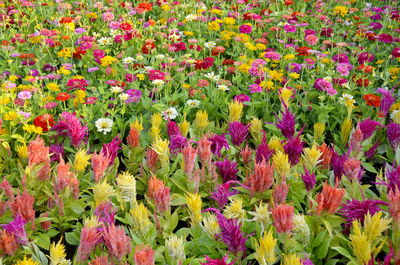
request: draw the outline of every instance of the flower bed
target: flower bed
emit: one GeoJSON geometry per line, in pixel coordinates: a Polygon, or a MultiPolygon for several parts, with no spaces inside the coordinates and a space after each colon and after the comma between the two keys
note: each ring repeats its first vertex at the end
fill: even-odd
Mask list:
{"type": "Polygon", "coordinates": [[[400,264],[400,102],[397,97],[400,72],[399,11],[395,1],[281,1],[245,0],[227,1],[203,0],[130,2],[118,1],[9,0],[0,2],[1,55],[0,108],[0,226],[0,264],[51,264],[55,265],[78,264],[194,265],[259,264],[307,265],[312,264],[400,264]]]}

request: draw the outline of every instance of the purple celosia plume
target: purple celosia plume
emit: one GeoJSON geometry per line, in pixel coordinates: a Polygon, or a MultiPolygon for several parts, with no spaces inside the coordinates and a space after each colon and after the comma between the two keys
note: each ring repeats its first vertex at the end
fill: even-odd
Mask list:
{"type": "Polygon", "coordinates": [[[219,208],[221,209],[226,205],[228,201],[230,196],[234,195],[239,193],[239,191],[235,190],[230,191],[231,187],[231,184],[236,183],[236,181],[229,181],[225,183],[220,185],[217,185],[216,190],[217,191],[211,192],[210,198],[213,199],[217,202],[219,208]]]}
{"type": "Polygon", "coordinates": [[[18,244],[20,244],[24,245],[28,244],[28,240],[25,228],[26,221],[20,216],[22,215],[17,215],[14,219],[14,220],[7,224],[1,225],[2,228],[14,236],[18,244]]]}
{"type": "Polygon", "coordinates": [[[257,147],[256,154],[256,162],[258,163],[262,162],[263,158],[267,163],[269,160],[272,156],[274,152],[269,146],[266,141],[266,134],[263,130],[263,138],[261,144],[257,147]]]}
{"type": "Polygon", "coordinates": [[[390,91],[386,89],[382,88],[378,88],[376,92],[382,95],[381,97],[380,110],[380,112],[379,110],[381,116],[386,116],[392,105],[396,100],[396,99],[393,95],[393,91],[390,91]]]}
{"type": "Polygon", "coordinates": [[[306,172],[302,175],[302,179],[307,191],[310,192],[314,187],[316,183],[317,182],[316,177],[314,173],[310,173],[304,166],[304,171],[306,172]]]}
{"type": "Polygon", "coordinates": [[[231,137],[232,143],[237,146],[240,146],[246,139],[249,133],[249,125],[245,125],[240,122],[234,121],[236,122],[229,123],[229,127],[228,130],[231,137]]]}
{"type": "Polygon", "coordinates": [[[291,165],[295,165],[299,162],[303,149],[304,143],[300,138],[300,131],[299,134],[295,137],[288,139],[284,147],[284,150],[286,154],[287,154],[291,165]]]}
{"type": "Polygon", "coordinates": [[[389,142],[392,146],[392,147],[396,149],[400,142],[400,124],[394,123],[390,123],[386,126],[387,130],[387,137],[389,142]]]}
{"type": "Polygon", "coordinates": [[[170,142],[169,147],[171,151],[172,154],[175,154],[181,151],[186,145],[188,141],[187,138],[179,134],[175,134],[170,137],[170,142]]]}
{"type": "Polygon", "coordinates": [[[52,144],[51,146],[50,144],[49,150],[51,162],[59,162],[61,157],[62,158],[63,158],[65,154],[64,148],[62,144],[52,144]]]}
{"type": "Polygon", "coordinates": [[[225,263],[228,261],[226,261],[228,257],[226,256],[220,259],[213,259],[207,256],[205,256],[206,261],[205,263],[201,263],[201,265],[232,265],[236,262],[234,261],[233,261],[229,263],[225,263]]]}
{"type": "Polygon", "coordinates": [[[219,161],[215,162],[216,167],[217,167],[220,174],[222,178],[224,183],[230,180],[237,180],[237,172],[238,174],[237,164],[235,161],[231,161],[227,159],[222,160],[224,161],[219,161]]]}
{"type": "Polygon", "coordinates": [[[292,138],[295,132],[295,116],[291,113],[286,105],[285,106],[285,112],[282,113],[282,117],[280,120],[276,114],[276,116],[278,120],[277,124],[276,122],[275,124],[277,128],[281,130],[282,135],[288,139],[292,138]]]}
{"type": "Polygon", "coordinates": [[[94,215],[98,217],[99,222],[103,222],[105,224],[109,225],[114,224],[115,220],[115,214],[117,210],[114,207],[112,203],[108,201],[103,201],[105,202],[101,202],[96,208],[94,212],[94,215]]]}
{"type": "Polygon", "coordinates": [[[212,142],[211,147],[210,147],[213,154],[219,157],[221,156],[221,152],[222,148],[224,148],[228,150],[229,148],[230,147],[228,142],[225,137],[225,134],[220,134],[222,135],[216,135],[212,137],[209,137],[208,140],[212,142]]]}
{"type": "Polygon", "coordinates": [[[372,136],[372,135],[378,127],[382,126],[379,122],[371,120],[372,119],[368,118],[359,123],[359,127],[363,135],[363,140],[365,140],[372,136]]]}
{"type": "Polygon", "coordinates": [[[167,133],[170,139],[174,135],[181,135],[181,133],[179,127],[176,123],[177,122],[171,121],[170,120],[167,124],[167,133]]]}
{"type": "Polygon", "coordinates": [[[347,154],[339,155],[333,148],[332,152],[331,161],[331,165],[333,169],[335,178],[340,179],[341,179],[342,176],[344,171],[344,163],[347,159],[347,154]]]}

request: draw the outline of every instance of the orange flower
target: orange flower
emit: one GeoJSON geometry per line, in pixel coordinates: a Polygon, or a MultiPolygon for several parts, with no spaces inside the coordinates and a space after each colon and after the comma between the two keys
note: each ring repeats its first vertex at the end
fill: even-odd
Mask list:
{"type": "Polygon", "coordinates": [[[0,233],[0,256],[4,254],[6,254],[10,256],[13,256],[16,251],[18,247],[18,243],[17,243],[15,238],[14,235],[9,233],[5,230],[1,230],[0,233]]]}
{"type": "Polygon", "coordinates": [[[134,127],[132,126],[130,129],[129,134],[127,138],[128,145],[133,148],[139,146],[140,142],[140,131],[139,131],[134,127]]]}
{"type": "Polygon", "coordinates": [[[321,160],[320,165],[321,165],[327,169],[331,168],[330,167],[330,164],[331,160],[332,152],[328,146],[324,143],[322,145],[318,147],[318,149],[321,153],[321,160]]]}
{"type": "Polygon", "coordinates": [[[380,106],[380,102],[381,100],[380,96],[379,96],[372,94],[367,94],[363,96],[363,98],[366,102],[367,105],[372,106],[378,108],[380,106]]]}
{"type": "Polygon", "coordinates": [[[38,171],[38,176],[40,180],[47,180],[50,176],[50,162],[49,147],[45,146],[45,144],[43,140],[38,136],[35,140],[30,142],[28,148],[28,165],[31,166],[35,166],[39,165],[43,163],[43,164],[39,172],[38,171]]]}
{"type": "Polygon", "coordinates": [[[148,190],[147,192],[149,197],[154,200],[157,210],[162,213],[168,210],[169,209],[170,199],[170,189],[160,180],[155,177],[151,177],[148,182],[148,190]]]}
{"type": "Polygon", "coordinates": [[[69,94],[65,92],[63,92],[59,93],[56,97],[56,100],[59,101],[65,101],[71,98],[71,94],[70,96],[69,94]]]}
{"type": "Polygon", "coordinates": [[[155,252],[154,251],[151,247],[147,246],[143,246],[139,247],[137,245],[134,256],[134,260],[135,264],[140,265],[154,265],[155,261],[154,260],[154,256],[155,252]]]}
{"type": "Polygon", "coordinates": [[[324,183],[322,192],[319,193],[316,198],[318,204],[317,209],[317,213],[321,215],[321,212],[325,212],[329,214],[331,214],[335,213],[337,209],[340,205],[342,201],[345,194],[345,190],[331,187],[328,184],[324,183]]]}

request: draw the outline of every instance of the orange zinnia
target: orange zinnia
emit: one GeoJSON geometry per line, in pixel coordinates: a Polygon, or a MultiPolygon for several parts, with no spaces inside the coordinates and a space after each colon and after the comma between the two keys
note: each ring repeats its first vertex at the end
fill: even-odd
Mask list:
{"type": "Polygon", "coordinates": [[[363,99],[367,102],[365,103],[370,106],[377,107],[377,109],[380,105],[380,100],[381,102],[380,96],[379,96],[372,94],[367,94],[363,96],[363,99]]]}

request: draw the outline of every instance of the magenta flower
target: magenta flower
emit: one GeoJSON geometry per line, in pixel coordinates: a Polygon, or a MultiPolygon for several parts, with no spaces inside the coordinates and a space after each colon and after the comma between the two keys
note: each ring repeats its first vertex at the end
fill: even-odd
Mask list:
{"type": "Polygon", "coordinates": [[[80,121],[74,114],[66,112],[62,112],[60,120],[52,127],[52,130],[56,131],[58,134],[58,136],[66,136],[70,138],[71,142],[74,147],[78,147],[83,141],[85,141],[88,135],[88,127],[84,126],[82,126],[80,121]]]}
{"type": "Polygon", "coordinates": [[[237,165],[237,163],[233,161],[227,160],[229,159],[224,159],[224,161],[219,161],[215,162],[216,167],[217,167],[220,174],[222,178],[224,183],[230,180],[237,180],[237,176],[236,176],[238,172],[237,165]]]}
{"type": "Polygon", "coordinates": [[[117,134],[116,138],[115,136],[110,143],[104,144],[100,152],[104,157],[108,157],[109,159],[109,166],[113,164],[115,159],[116,158],[118,154],[118,150],[122,149],[119,145],[121,144],[122,140],[122,138],[121,140],[117,134]]]}
{"type": "Polygon", "coordinates": [[[230,147],[229,144],[225,137],[225,134],[220,134],[222,135],[216,135],[212,137],[208,138],[208,140],[212,143],[210,148],[214,155],[218,156],[219,157],[221,156],[221,152],[222,148],[225,148],[227,151],[230,147]]]}
{"type": "Polygon", "coordinates": [[[277,128],[281,130],[282,135],[288,139],[293,137],[293,136],[295,132],[295,117],[289,110],[287,106],[285,106],[285,112],[282,113],[282,118],[280,119],[276,116],[278,118],[278,122],[276,123],[275,124],[277,128]]]}
{"type": "Polygon", "coordinates": [[[375,131],[377,128],[382,126],[379,122],[371,120],[372,119],[368,118],[359,123],[359,125],[360,129],[363,135],[363,140],[365,140],[372,136],[372,135],[375,131]]]}
{"type": "Polygon", "coordinates": [[[389,143],[391,144],[393,148],[397,148],[400,142],[400,124],[395,123],[391,122],[393,123],[390,123],[386,126],[387,130],[387,135],[389,143]]]}
{"type": "Polygon", "coordinates": [[[101,202],[96,208],[94,212],[94,215],[98,217],[99,222],[103,222],[105,224],[109,225],[114,224],[115,220],[115,214],[117,210],[114,207],[112,203],[108,201],[103,201],[105,202],[101,202]]]}
{"type": "Polygon", "coordinates": [[[393,96],[393,92],[394,88],[390,91],[386,89],[382,88],[378,88],[376,92],[382,95],[381,98],[380,109],[379,113],[381,114],[379,115],[386,116],[392,105],[396,100],[397,99],[393,96]]]}
{"type": "Polygon", "coordinates": [[[317,182],[316,177],[314,173],[310,173],[304,166],[304,171],[306,172],[302,175],[302,179],[308,193],[309,192],[314,188],[314,187],[316,183],[317,182]]]}
{"type": "Polygon", "coordinates": [[[239,146],[245,141],[247,137],[249,132],[248,130],[250,126],[242,124],[241,122],[235,121],[236,122],[229,123],[229,127],[228,130],[231,137],[232,143],[237,146],[239,146]]]}
{"type": "Polygon", "coordinates": [[[239,28],[240,33],[251,33],[252,31],[252,26],[248,25],[241,25],[239,28]]]}
{"type": "Polygon", "coordinates": [[[266,134],[263,130],[263,138],[261,144],[257,147],[256,154],[256,161],[257,163],[261,163],[264,159],[267,163],[269,160],[275,151],[271,149],[270,148],[266,141],[266,134]]]}
{"type": "Polygon", "coordinates": [[[240,193],[236,190],[234,190],[230,191],[231,187],[231,184],[236,183],[235,181],[229,181],[225,183],[220,185],[217,185],[216,190],[217,191],[212,192],[210,198],[216,201],[218,205],[219,209],[222,209],[227,203],[230,196],[240,193]]]}
{"type": "Polygon", "coordinates": [[[18,214],[14,219],[14,220],[7,224],[1,225],[0,226],[9,233],[13,235],[14,235],[15,238],[18,244],[24,245],[28,244],[28,240],[25,228],[26,221],[18,214]]]}
{"type": "Polygon", "coordinates": [[[287,140],[285,145],[284,148],[285,153],[287,154],[291,165],[295,165],[299,162],[301,154],[302,154],[304,142],[300,139],[300,134],[299,132],[298,136],[291,138],[287,140]]]}
{"type": "Polygon", "coordinates": [[[227,262],[226,264],[227,256],[224,257],[220,259],[213,259],[207,256],[205,256],[206,261],[205,263],[201,263],[201,265],[232,265],[236,262],[234,261],[233,261],[228,264],[227,262]]]}

